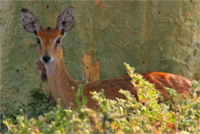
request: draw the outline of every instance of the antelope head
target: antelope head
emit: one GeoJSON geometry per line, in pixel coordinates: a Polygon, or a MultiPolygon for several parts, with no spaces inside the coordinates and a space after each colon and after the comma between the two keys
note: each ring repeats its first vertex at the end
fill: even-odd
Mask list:
{"type": "Polygon", "coordinates": [[[55,28],[48,27],[46,28],[42,28],[42,26],[40,24],[38,17],[31,12],[27,9],[23,8],[21,10],[21,22],[25,30],[26,30],[34,35],[36,39],[38,45],[37,46],[37,51],[40,58],[40,59],[47,69],[48,71],[48,68],[52,68],[50,70],[54,68],[55,64],[61,59],[63,58],[63,52],[61,44],[63,38],[64,38],[68,31],[70,31],[73,27],[75,23],[75,15],[73,7],[69,7],[63,11],[58,17],[57,20],[57,24],[55,28]]]}

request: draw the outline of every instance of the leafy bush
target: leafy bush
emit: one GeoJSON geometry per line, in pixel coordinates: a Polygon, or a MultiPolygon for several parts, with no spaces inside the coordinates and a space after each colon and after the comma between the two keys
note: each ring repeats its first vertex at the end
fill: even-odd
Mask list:
{"type": "MultiPolygon", "coordinates": [[[[58,100],[57,106],[49,109],[43,113],[38,109],[32,110],[35,112],[25,111],[22,115],[17,115],[15,119],[5,118],[3,122],[7,127],[7,132],[18,133],[123,133],[191,133],[200,133],[200,101],[193,101],[194,89],[199,88],[199,83],[194,81],[194,87],[191,91],[191,98],[183,100],[174,90],[167,88],[167,92],[172,96],[170,101],[164,102],[163,98],[157,90],[155,90],[153,85],[142,79],[141,75],[134,73],[134,69],[127,64],[125,64],[126,69],[132,80],[133,85],[138,88],[138,93],[139,97],[142,102],[137,102],[134,96],[127,91],[121,90],[120,89],[120,93],[126,96],[127,100],[119,99],[118,97],[117,101],[111,100],[106,100],[103,91],[99,92],[92,92],[93,99],[97,101],[99,105],[99,108],[95,110],[94,109],[90,109],[85,106],[87,100],[83,99],[80,103],[77,98],[76,101],[79,103],[78,108],[74,110],[68,109],[63,109],[59,104],[60,100],[58,100]],[[157,102],[163,99],[163,103],[159,103],[157,102]]],[[[80,85],[78,91],[77,96],[83,96],[82,91],[85,85],[80,85]]],[[[43,106],[47,108],[53,104],[47,105],[46,104],[43,106]]],[[[41,109],[44,110],[45,108],[41,109]]]]}

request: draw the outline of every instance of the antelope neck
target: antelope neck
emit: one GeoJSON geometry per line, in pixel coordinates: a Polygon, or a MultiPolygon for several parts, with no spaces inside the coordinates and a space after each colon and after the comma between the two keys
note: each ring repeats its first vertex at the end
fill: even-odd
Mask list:
{"type": "Polygon", "coordinates": [[[78,87],[75,81],[71,78],[66,69],[65,64],[63,59],[59,59],[58,61],[54,61],[48,65],[45,65],[45,67],[47,71],[48,83],[50,87],[51,93],[54,99],[57,100],[59,97],[61,100],[61,105],[65,108],[66,108],[71,105],[69,104],[72,102],[74,107],[76,106],[75,101],[75,94],[77,90],[77,86],[78,87]]]}

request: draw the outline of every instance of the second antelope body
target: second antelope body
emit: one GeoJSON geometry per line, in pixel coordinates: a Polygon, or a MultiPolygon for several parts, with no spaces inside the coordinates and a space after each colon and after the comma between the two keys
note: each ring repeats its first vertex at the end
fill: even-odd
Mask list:
{"type": "MultiPolygon", "coordinates": [[[[21,21],[23,26],[27,31],[32,33],[36,37],[37,43],[37,50],[41,61],[44,65],[47,72],[48,84],[49,84],[51,93],[54,99],[57,100],[59,97],[61,100],[61,104],[63,108],[67,108],[73,102],[73,108],[76,108],[75,97],[74,91],[77,92],[78,88],[77,84],[69,75],[66,69],[63,58],[63,52],[61,43],[67,32],[69,32],[73,27],[75,23],[75,15],[73,7],[69,7],[59,15],[57,19],[57,24],[56,28],[42,28],[37,17],[32,13],[28,10],[24,8],[21,11],[21,21]]],[[[93,81],[86,85],[83,92],[86,97],[88,101],[87,106],[91,108],[95,107],[96,103],[91,97],[90,91],[95,91],[99,92],[103,88],[107,99],[125,98],[126,97],[119,93],[120,88],[121,89],[130,91],[136,98],[138,101],[137,91],[131,83],[131,78],[127,76],[128,77],[124,77],[113,79],[109,79],[93,81]]],[[[150,82],[154,84],[156,89],[161,92],[163,96],[167,99],[171,98],[167,93],[164,88],[167,87],[172,88],[180,94],[184,94],[188,97],[190,93],[189,89],[191,88],[191,81],[181,76],[176,75],[167,73],[159,72],[154,72],[150,73],[146,73],[142,74],[145,79],[150,82]]]]}

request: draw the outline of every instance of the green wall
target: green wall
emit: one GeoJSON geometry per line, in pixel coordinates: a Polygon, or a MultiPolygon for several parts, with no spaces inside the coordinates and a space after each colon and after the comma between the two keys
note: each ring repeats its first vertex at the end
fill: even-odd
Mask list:
{"type": "Polygon", "coordinates": [[[40,88],[40,84],[44,87],[44,91],[48,89],[47,84],[41,81],[40,77],[40,73],[35,67],[35,63],[39,58],[36,51],[36,41],[32,35],[24,30],[20,21],[20,9],[23,7],[27,8],[38,16],[43,27],[52,26],[53,28],[56,24],[56,18],[65,8],[71,5],[75,8],[76,18],[76,24],[72,31],[68,33],[63,42],[64,52],[64,57],[68,71],[73,78],[81,81],[83,74],[83,67],[81,59],[86,53],[93,53],[94,60],[99,59],[101,64],[100,79],[117,77],[127,75],[123,63],[126,62],[136,68],[136,72],[153,71],[163,71],[182,75],[191,79],[200,79],[200,2],[187,0],[174,1],[156,1],[152,0],[144,1],[103,1],[97,0],[95,1],[42,1],[11,1],[9,2],[1,1],[0,8],[0,17],[1,67],[1,110],[11,113],[13,109],[9,109],[13,104],[16,108],[23,103],[27,103],[34,100],[30,97],[31,91],[40,88]]]}

